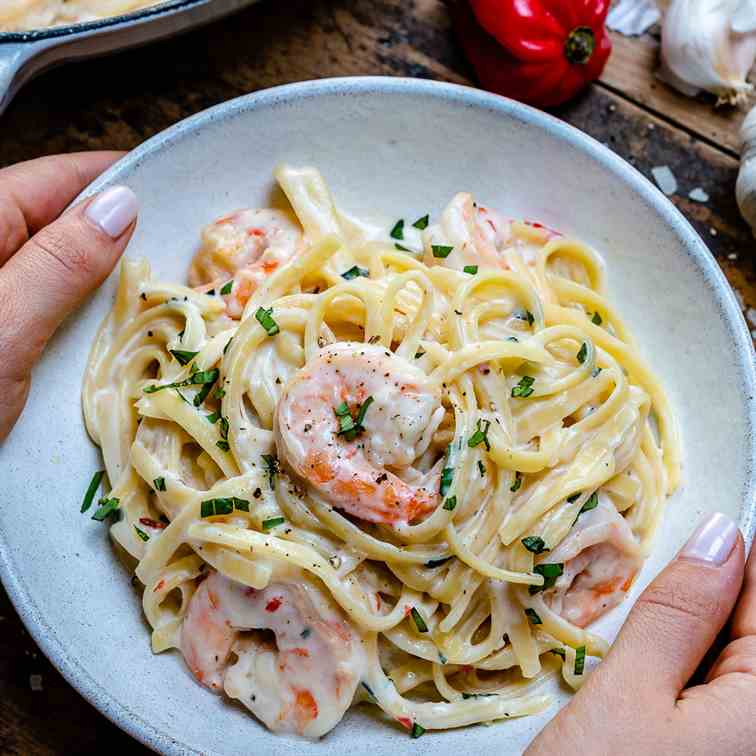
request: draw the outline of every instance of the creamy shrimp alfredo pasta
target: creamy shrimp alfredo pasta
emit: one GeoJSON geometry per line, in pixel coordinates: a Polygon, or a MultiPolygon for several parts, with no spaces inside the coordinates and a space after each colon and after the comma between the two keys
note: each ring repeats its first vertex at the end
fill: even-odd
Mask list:
{"type": "Polygon", "coordinates": [[[272,730],[316,737],[331,730],[355,702],[377,706],[413,734],[532,714],[549,706],[548,679],[557,675],[576,688],[587,673],[586,658],[604,656],[608,644],[586,628],[623,599],[648,553],[666,498],[678,481],[678,442],[667,398],[605,293],[602,260],[586,246],[533,222],[515,222],[459,193],[441,214],[401,219],[390,230],[358,222],[339,211],[317,170],[283,166],[276,173],[292,209],[239,209],[206,227],[186,286],[154,278],[145,260],[125,261],[114,309],[100,329],[86,372],[83,397],[88,433],[102,448],[110,491],[96,509],[95,519],[113,519],[112,536],[135,560],[155,653],[178,648],[199,684],[240,702],[272,730]]]}
{"type": "Polygon", "coordinates": [[[163,0],[0,0],[0,32],[30,30],[53,26],[70,25],[124,14],[157,4],[163,0]]]}

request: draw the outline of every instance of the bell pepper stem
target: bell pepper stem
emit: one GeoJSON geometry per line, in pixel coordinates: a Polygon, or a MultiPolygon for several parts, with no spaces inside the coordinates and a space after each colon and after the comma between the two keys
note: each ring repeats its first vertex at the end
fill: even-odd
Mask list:
{"type": "Polygon", "coordinates": [[[564,48],[564,52],[565,56],[570,63],[584,65],[590,60],[595,48],[595,36],[592,28],[581,26],[572,30],[565,41],[564,48]]]}

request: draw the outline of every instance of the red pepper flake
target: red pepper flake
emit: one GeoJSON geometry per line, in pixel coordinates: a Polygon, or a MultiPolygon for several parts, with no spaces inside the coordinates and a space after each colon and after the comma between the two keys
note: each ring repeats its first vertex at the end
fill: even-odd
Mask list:
{"type": "Polygon", "coordinates": [[[299,647],[292,649],[292,653],[293,653],[298,656],[308,658],[310,655],[307,649],[299,647]]]}
{"type": "Polygon", "coordinates": [[[410,615],[412,610],[412,606],[410,606],[406,605],[404,611],[404,617],[406,617],[410,615]]]}
{"type": "Polygon", "coordinates": [[[282,605],[283,601],[281,597],[275,597],[270,599],[266,605],[265,610],[271,613],[277,611],[280,607],[282,605]]]}
{"type": "Polygon", "coordinates": [[[412,727],[412,720],[407,717],[397,717],[397,720],[405,729],[410,730],[412,727]]]}
{"type": "Polygon", "coordinates": [[[262,229],[258,228],[252,228],[247,231],[247,234],[251,236],[256,236],[260,237],[265,235],[265,233],[262,229]]]}
{"type": "Polygon", "coordinates": [[[295,707],[294,715],[300,732],[312,721],[316,719],[318,715],[318,708],[317,703],[311,693],[306,690],[296,690],[295,707]]]}
{"type": "Polygon", "coordinates": [[[252,588],[253,587],[249,587],[245,589],[245,595],[249,597],[254,597],[257,593],[256,589],[252,588]]]}
{"type": "Polygon", "coordinates": [[[146,526],[157,529],[165,529],[167,524],[146,517],[142,517],[138,519],[140,523],[146,526]]]}
{"type": "Polygon", "coordinates": [[[165,580],[161,579],[156,585],[154,589],[152,591],[157,592],[163,588],[165,584],[165,580]]]}

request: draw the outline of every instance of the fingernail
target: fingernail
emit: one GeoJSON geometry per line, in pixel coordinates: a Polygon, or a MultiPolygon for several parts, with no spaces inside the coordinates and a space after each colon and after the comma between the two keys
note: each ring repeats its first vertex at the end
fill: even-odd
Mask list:
{"type": "Polygon", "coordinates": [[[85,214],[88,220],[98,227],[113,239],[117,239],[135,220],[138,210],[138,202],[136,196],[132,190],[125,186],[117,186],[106,190],[94,199],[86,209],[85,214]]]}
{"type": "Polygon", "coordinates": [[[679,557],[717,566],[721,566],[729,557],[736,543],[738,531],[736,524],[727,516],[721,513],[713,513],[705,518],[699,525],[679,553],[679,557]]]}

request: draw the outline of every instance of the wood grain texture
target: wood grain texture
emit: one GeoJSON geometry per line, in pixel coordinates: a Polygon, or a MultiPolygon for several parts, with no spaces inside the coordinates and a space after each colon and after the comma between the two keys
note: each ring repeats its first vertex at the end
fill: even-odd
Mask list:
{"type": "MultiPolygon", "coordinates": [[[[467,84],[474,80],[454,38],[444,3],[434,0],[267,0],[233,17],[178,39],[51,72],[24,89],[0,122],[0,166],[50,153],[86,149],[129,149],[182,118],[223,101],[262,88],[299,80],[334,76],[376,74],[430,78],[467,84]]],[[[669,165],[681,186],[673,201],[703,236],[746,308],[756,308],[756,276],[753,239],[734,203],[738,111],[714,112],[708,103],[689,100],[665,90],[653,77],[654,39],[648,36],[638,40],[615,39],[615,51],[603,79],[575,101],[557,111],[557,115],[594,136],[649,177],[652,166],[669,165]],[[700,185],[711,195],[707,204],[696,204],[686,194],[700,185]]],[[[101,753],[104,746],[132,754],[148,753],[81,700],[39,652],[0,591],[0,739],[0,753],[24,756],[101,753]],[[30,675],[41,674],[43,691],[31,691],[30,675]]],[[[71,502],[74,517],[79,503],[71,502]]]]}

